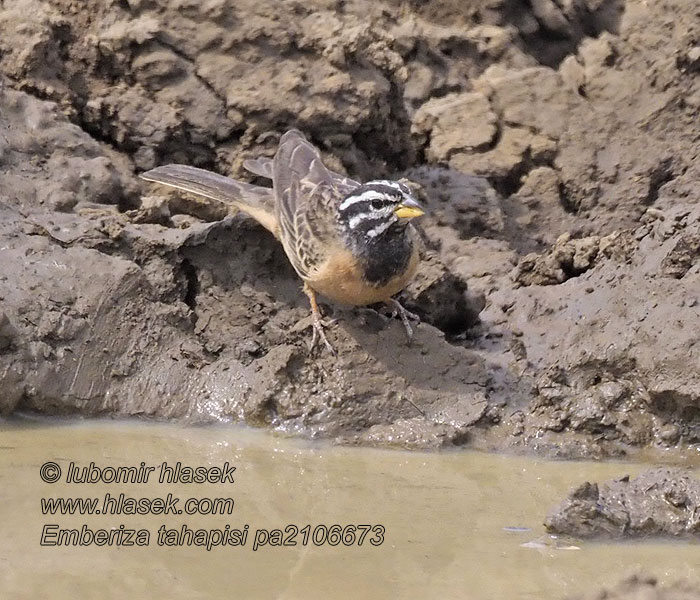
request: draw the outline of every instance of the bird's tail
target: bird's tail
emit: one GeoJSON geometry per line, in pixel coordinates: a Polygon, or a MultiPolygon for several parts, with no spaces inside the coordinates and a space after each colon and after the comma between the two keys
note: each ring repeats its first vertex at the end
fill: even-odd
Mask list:
{"type": "Polygon", "coordinates": [[[158,167],[141,174],[141,178],[147,181],[155,182],[212,199],[216,201],[236,206],[240,210],[245,212],[277,236],[277,221],[274,214],[274,197],[271,189],[237,181],[203,169],[179,164],[171,164],[158,167]]]}

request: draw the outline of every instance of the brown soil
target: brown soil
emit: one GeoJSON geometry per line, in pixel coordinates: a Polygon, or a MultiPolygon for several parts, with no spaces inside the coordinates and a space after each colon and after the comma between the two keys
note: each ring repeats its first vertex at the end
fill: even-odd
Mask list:
{"type": "Polygon", "coordinates": [[[145,0],[110,2],[59,0],[4,0],[0,20],[0,409],[59,413],[130,415],[198,420],[231,419],[340,442],[426,448],[466,444],[568,457],[620,454],[642,447],[676,447],[700,442],[700,162],[700,11],[693,2],[538,1],[412,2],[244,0],[170,3],[145,0]],[[407,347],[401,325],[367,309],[326,308],[339,358],[311,354],[307,301],[280,247],[255,223],[226,209],[144,184],[136,174],[161,163],[185,162],[241,177],[244,158],[272,154],[280,134],[294,125],[322,149],[329,166],[361,178],[402,175],[422,184],[432,215],[423,222],[429,257],[404,302],[424,318],[413,345],[407,347]]]}

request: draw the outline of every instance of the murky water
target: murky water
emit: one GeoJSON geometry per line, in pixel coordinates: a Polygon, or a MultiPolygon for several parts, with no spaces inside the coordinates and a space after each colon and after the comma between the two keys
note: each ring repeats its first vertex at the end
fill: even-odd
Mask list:
{"type": "Polygon", "coordinates": [[[332,447],[291,440],[234,426],[194,427],[133,422],[85,421],[14,421],[0,425],[0,587],[5,598],[72,598],[78,597],[143,598],[157,596],[171,599],[220,598],[415,598],[524,599],[558,598],[617,580],[639,568],[670,581],[682,576],[697,580],[700,545],[685,543],[616,544],[550,540],[541,524],[546,511],[563,497],[567,490],[587,479],[598,480],[639,472],[643,465],[587,462],[565,463],[465,452],[431,454],[332,447]],[[178,510],[188,498],[234,498],[231,515],[143,514],[42,515],[41,498],[99,498],[99,507],[108,492],[113,498],[178,498],[178,510]],[[156,466],[147,483],[66,483],[70,463],[86,468],[92,461],[99,467],[140,466],[156,466]],[[235,483],[158,483],[162,462],[194,467],[236,465],[235,483]],[[56,544],[61,529],[79,529],[84,525],[95,537],[123,525],[121,531],[144,529],[151,535],[147,546],[126,546],[127,533],[112,534],[112,545],[40,545],[40,541],[56,544]],[[181,534],[183,524],[192,530],[202,529],[200,543],[215,543],[218,533],[249,527],[244,545],[190,546],[159,546],[158,529],[176,529],[181,534]],[[296,546],[273,546],[260,530],[285,529],[287,525],[297,525],[296,546]],[[51,460],[63,469],[58,483],[42,482],[40,466],[51,460]],[[358,546],[361,529],[344,528],[349,525],[383,525],[383,542],[380,528],[369,531],[358,546]],[[329,528],[338,524],[348,546],[329,528]],[[308,541],[302,544],[306,524],[308,541]]]}

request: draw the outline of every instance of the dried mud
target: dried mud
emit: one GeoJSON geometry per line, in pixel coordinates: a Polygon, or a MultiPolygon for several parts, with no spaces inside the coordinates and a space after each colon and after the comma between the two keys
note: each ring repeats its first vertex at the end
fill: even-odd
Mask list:
{"type": "Polygon", "coordinates": [[[566,457],[619,455],[644,447],[679,447],[700,442],[700,125],[700,9],[680,0],[658,3],[583,0],[575,3],[535,2],[337,2],[209,1],[205,2],[4,0],[0,18],[0,408],[5,415],[21,409],[53,414],[130,415],[197,420],[231,419],[346,443],[432,448],[464,444],[566,457]],[[245,157],[273,154],[280,133],[294,125],[320,147],[329,166],[361,178],[403,175],[421,184],[431,213],[423,224],[427,261],[403,299],[423,320],[410,347],[399,323],[370,310],[326,306],[339,358],[309,353],[310,325],[305,296],[279,245],[257,224],[222,207],[146,185],[136,174],[163,162],[185,162],[239,177],[245,157]]]}

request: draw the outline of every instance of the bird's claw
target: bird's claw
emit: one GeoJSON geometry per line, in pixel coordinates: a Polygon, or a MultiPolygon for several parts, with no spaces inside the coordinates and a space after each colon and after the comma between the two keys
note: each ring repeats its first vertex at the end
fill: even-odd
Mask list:
{"type": "Polygon", "coordinates": [[[399,316],[405,329],[409,344],[412,342],[413,336],[413,329],[411,325],[410,320],[420,323],[420,317],[416,314],[404,308],[398,300],[391,299],[385,303],[391,311],[392,318],[398,316],[399,316]]]}
{"type": "Polygon", "coordinates": [[[322,318],[317,302],[314,290],[306,283],[304,285],[304,291],[309,299],[311,307],[313,331],[312,339],[309,351],[312,351],[320,337],[326,348],[333,356],[337,356],[337,353],[334,348],[328,340],[324,332],[322,318]]]}
{"type": "Polygon", "coordinates": [[[314,318],[312,326],[313,330],[312,339],[309,349],[310,353],[314,348],[320,338],[326,348],[333,356],[337,356],[337,352],[327,338],[323,326],[321,319],[314,318]]]}

